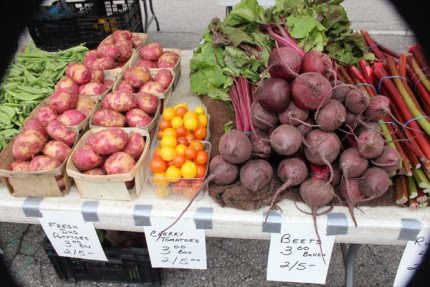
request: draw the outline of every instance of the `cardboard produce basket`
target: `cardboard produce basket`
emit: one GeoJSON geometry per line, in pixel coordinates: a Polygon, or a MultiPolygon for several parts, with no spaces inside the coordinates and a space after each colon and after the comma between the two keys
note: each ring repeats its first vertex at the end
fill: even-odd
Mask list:
{"type": "Polygon", "coordinates": [[[74,179],[78,190],[82,198],[105,200],[131,200],[139,196],[145,181],[145,164],[150,147],[150,137],[148,131],[137,128],[120,128],[129,134],[132,132],[136,132],[142,135],[145,139],[145,147],[143,152],[133,169],[129,173],[110,175],[88,175],[81,173],[73,163],[72,156],[77,149],[85,144],[89,136],[99,131],[105,130],[110,128],[94,128],[85,133],[77,144],[68,160],[66,169],[68,175],[74,179]],[[134,185],[131,189],[127,189],[126,183],[132,180],[134,180],[134,185]]]}

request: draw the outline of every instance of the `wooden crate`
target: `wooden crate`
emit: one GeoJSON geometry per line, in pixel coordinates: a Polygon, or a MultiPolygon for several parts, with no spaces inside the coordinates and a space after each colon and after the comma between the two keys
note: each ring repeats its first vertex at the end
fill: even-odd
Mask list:
{"type": "MultiPolygon", "coordinates": [[[[178,83],[179,79],[181,75],[181,50],[176,48],[163,48],[163,51],[170,51],[174,52],[179,55],[179,59],[175,67],[171,68],[151,68],[150,71],[155,73],[156,74],[162,69],[168,69],[173,71],[174,73],[174,77],[172,91],[175,89],[178,83]]],[[[138,49],[131,58],[130,67],[133,67],[137,65],[137,64],[141,59],[139,53],[139,49],[138,49]]]]}
{"type": "MultiPolygon", "coordinates": [[[[145,164],[150,147],[150,137],[148,131],[137,128],[122,128],[126,133],[136,132],[145,137],[145,149],[134,167],[129,173],[123,174],[94,176],[96,175],[87,175],[80,172],[74,164],[70,155],[66,169],[68,175],[74,179],[78,190],[82,198],[105,200],[131,200],[139,196],[145,181],[145,164]],[[127,189],[126,182],[131,181],[132,180],[136,181],[132,189],[127,189]]],[[[71,152],[73,156],[74,151],[85,144],[88,137],[96,132],[108,129],[110,128],[94,128],[85,133],[77,144],[75,149],[71,152]]]]}

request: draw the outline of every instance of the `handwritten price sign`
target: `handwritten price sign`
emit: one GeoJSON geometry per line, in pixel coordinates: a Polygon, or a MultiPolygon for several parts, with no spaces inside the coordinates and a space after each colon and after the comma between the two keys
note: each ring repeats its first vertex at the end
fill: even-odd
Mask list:
{"type": "Polygon", "coordinates": [[[170,229],[159,236],[160,232],[171,223],[171,220],[159,219],[151,219],[152,226],[148,227],[145,227],[145,234],[151,260],[152,267],[165,268],[201,269],[206,269],[207,267],[205,237],[205,230],[196,230],[194,222],[187,220],[178,222],[177,224],[170,229]]]}
{"type": "Polygon", "coordinates": [[[319,245],[313,226],[309,226],[292,224],[284,224],[280,234],[273,233],[271,237],[267,273],[267,280],[276,281],[324,284],[325,282],[334,242],[334,236],[325,236],[323,230],[320,231],[322,247],[322,254],[319,245]]]}

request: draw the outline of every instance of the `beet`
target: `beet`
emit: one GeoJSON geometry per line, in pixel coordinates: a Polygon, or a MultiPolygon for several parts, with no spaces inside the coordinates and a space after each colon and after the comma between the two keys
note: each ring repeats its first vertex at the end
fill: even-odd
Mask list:
{"type": "Polygon", "coordinates": [[[384,146],[384,147],[381,154],[370,162],[374,165],[381,168],[387,172],[389,173],[392,172],[396,171],[400,168],[402,163],[402,159],[401,156],[397,150],[389,146],[384,146]]]}
{"type": "Polygon", "coordinates": [[[378,121],[383,119],[386,115],[390,113],[390,107],[389,109],[390,102],[389,98],[386,97],[381,95],[378,95],[371,98],[368,106],[365,112],[365,116],[367,117],[369,121],[378,121]]]}
{"type": "Polygon", "coordinates": [[[318,73],[312,72],[307,72],[309,73],[304,73],[297,77],[292,83],[292,87],[291,94],[295,104],[301,109],[310,110],[316,110],[324,106],[330,99],[332,94],[331,90],[332,90],[330,83],[325,77],[318,73]]]}
{"type": "Polygon", "coordinates": [[[331,84],[333,88],[332,91],[332,99],[338,101],[342,103],[345,101],[346,96],[353,88],[344,84],[343,82],[337,81],[336,80],[336,84],[338,85],[334,86],[334,81],[332,81],[331,84]]]}
{"type": "Polygon", "coordinates": [[[357,140],[357,146],[360,153],[363,157],[370,159],[378,157],[382,152],[384,147],[384,141],[380,134],[377,133],[371,130],[366,131],[360,134],[357,140]]]}
{"type": "Polygon", "coordinates": [[[361,156],[357,148],[347,148],[340,156],[339,165],[344,175],[347,179],[351,177],[359,177],[367,170],[369,163],[367,159],[361,156]]]}
{"type": "Polygon", "coordinates": [[[309,118],[304,122],[307,124],[304,124],[304,123],[297,126],[296,127],[300,132],[302,135],[302,137],[306,137],[312,130],[312,125],[315,125],[315,123],[313,119],[309,118]]]}
{"type": "Polygon", "coordinates": [[[316,123],[321,130],[331,132],[329,131],[334,131],[340,127],[345,121],[346,117],[346,110],[342,103],[332,99],[316,113],[316,123]]]}
{"type": "Polygon", "coordinates": [[[251,118],[252,124],[255,128],[268,131],[271,128],[276,127],[277,122],[278,124],[278,119],[277,114],[263,108],[260,103],[256,102],[252,107],[251,112],[251,118]]]}
{"type": "Polygon", "coordinates": [[[258,159],[256,160],[251,160],[247,162],[243,165],[240,170],[240,180],[243,186],[247,189],[251,191],[256,192],[260,190],[266,186],[270,183],[273,177],[273,170],[270,164],[266,160],[258,159]]]}
{"type": "Polygon", "coordinates": [[[346,125],[354,129],[360,126],[363,120],[364,119],[362,115],[358,115],[351,112],[347,110],[346,113],[345,121],[345,125],[346,125]]]}
{"type": "Polygon", "coordinates": [[[321,74],[327,78],[334,74],[332,61],[331,61],[330,57],[322,52],[316,50],[312,50],[304,54],[306,55],[302,58],[301,73],[311,72],[315,72],[321,74]]]}
{"type": "Polygon", "coordinates": [[[370,100],[369,96],[362,91],[358,89],[355,89],[350,91],[347,95],[345,99],[345,106],[348,110],[349,111],[357,115],[362,113],[367,109],[370,102],[370,100]]]}
{"type": "Polygon", "coordinates": [[[371,199],[373,199],[381,196],[388,190],[390,182],[388,173],[382,169],[377,167],[373,167],[368,169],[360,179],[359,184],[359,188],[362,193],[371,199]]]}
{"type": "Polygon", "coordinates": [[[361,126],[360,127],[358,134],[360,134],[366,131],[371,130],[376,132],[379,133],[381,132],[380,124],[376,122],[363,122],[361,126]]]}
{"type": "Polygon", "coordinates": [[[290,100],[290,95],[291,93],[289,84],[285,80],[276,78],[269,78],[264,80],[261,86],[256,93],[256,101],[258,101],[264,109],[277,113],[282,112],[287,108],[290,100]]]}
{"type": "Polygon", "coordinates": [[[251,142],[252,146],[252,157],[255,158],[268,159],[272,151],[271,145],[269,139],[270,138],[269,134],[265,132],[260,130],[256,130],[255,133],[252,133],[249,138],[251,142]]]}
{"type": "Polygon", "coordinates": [[[275,129],[270,135],[270,142],[272,147],[278,154],[283,155],[291,155],[297,152],[300,148],[302,144],[302,136],[299,130],[295,127],[291,125],[283,124],[275,129]]]}
{"type": "Polygon", "coordinates": [[[299,71],[301,64],[302,60],[299,54],[294,50],[290,48],[286,47],[282,47],[280,48],[274,49],[271,53],[269,57],[268,63],[269,71],[270,75],[274,78],[278,78],[288,80],[288,81],[294,79],[299,71]]]}
{"type": "Polygon", "coordinates": [[[223,135],[220,140],[218,149],[220,153],[224,160],[230,163],[235,164],[240,164],[250,159],[252,151],[252,145],[250,141],[246,135],[242,132],[238,130],[231,130],[223,135]]]}
{"type": "Polygon", "coordinates": [[[309,111],[301,109],[295,105],[293,101],[290,101],[290,102],[286,110],[281,113],[279,113],[278,118],[279,116],[279,121],[283,124],[288,124],[292,125],[297,126],[301,124],[301,122],[306,121],[309,115],[309,111]]]}
{"type": "Polygon", "coordinates": [[[366,196],[361,192],[360,191],[359,186],[360,180],[356,178],[351,178],[347,180],[343,178],[341,181],[340,188],[340,192],[342,196],[346,201],[351,217],[356,227],[357,227],[357,224],[353,208],[366,196]]]}

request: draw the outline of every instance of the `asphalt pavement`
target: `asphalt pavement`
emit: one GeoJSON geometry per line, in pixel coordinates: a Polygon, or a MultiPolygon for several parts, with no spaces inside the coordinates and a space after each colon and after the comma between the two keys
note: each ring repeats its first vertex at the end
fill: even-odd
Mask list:
{"type": "MultiPolygon", "coordinates": [[[[208,269],[200,271],[166,269],[163,273],[163,286],[312,286],[308,284],[293,284],[266,281],[266,272],[269,241],[235,239],[207,238],[207,247],[208,269]]],[[[92,282],[66,283],[59,280],[42,247],[43,231],[39,226],[22,224],[0,223],[0,246],[14,277],[23,286],[136,286],[131,284],[98,283],[92,282]]],[[[225,8],[216,4],[216,0],[189,0],[185,1],[163,0],[153,0],[155,11],[160,22],[161,31],[156,33],[154,23],[149,30],[150,41],[158,41],[166,47],[175,47],[183,49],[193,49],[200,40],[201,35],[212,17],[224,18],[225,8]]],[[[378,0],[346,0],[344,5],[355,30],[365,29],[375,34],[375,39],[397,51],[405,51],[414,40],[412,34],[401,19],[386,1],[378,0]]],[[[392,286],[396,272],[404,247],[400,246],[389,246],[371,245],[362,247],[359,252],[356,264],[356,286],[392,286]]],[[[344,269],[339,245],[335,243],[327,279],[326,286],[343,286],[344,269]]]]}

